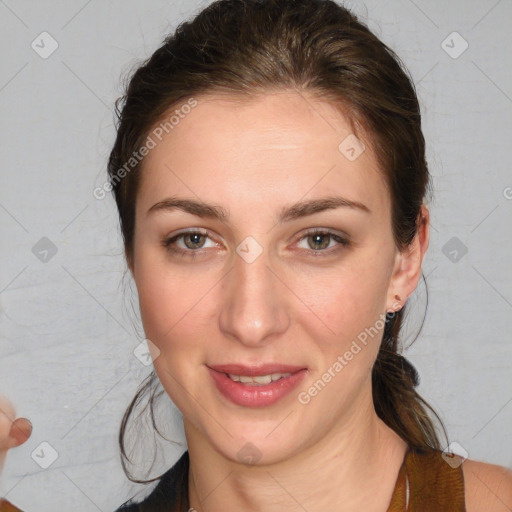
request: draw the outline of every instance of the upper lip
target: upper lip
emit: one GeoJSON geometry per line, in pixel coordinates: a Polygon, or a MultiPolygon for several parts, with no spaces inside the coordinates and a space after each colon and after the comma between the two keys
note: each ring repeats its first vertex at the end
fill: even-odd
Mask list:
{"type": "Polygon", "coordinates": [[[306,368],[299,366],[286,365],[275,363],[270,364],[252,365],[235,364],[215,365],[206,365],[210,368],[218,372],[229,374],[244,376],[258,376],[267,375],[275,373],[294,373],[306,368]]]}

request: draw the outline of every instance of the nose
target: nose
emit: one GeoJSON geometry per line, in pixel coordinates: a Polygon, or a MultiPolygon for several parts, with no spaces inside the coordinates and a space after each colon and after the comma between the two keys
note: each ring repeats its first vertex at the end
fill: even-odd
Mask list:
{"type": "Polygon", "coordinates": [[[237,254],[234,255],[233,267],[224,278],[221,298],[222,302],[219,319],[220,329],[226,337],[234,338],[239,342],[249,347],[262,346],[284,333],[289,327],[289,313],[291,305],[286,302],[290,300],[290,294],[277,272],[272,269],[265,250],[255,261],[249,262],[237,254]]]}

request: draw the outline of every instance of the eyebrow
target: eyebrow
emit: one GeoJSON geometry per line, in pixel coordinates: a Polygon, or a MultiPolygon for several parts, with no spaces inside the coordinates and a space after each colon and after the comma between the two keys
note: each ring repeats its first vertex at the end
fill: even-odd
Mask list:
{"type": "MultiPolygon", "coordinates": [[[[338,196],[332,196],[323,198],[301,201],[290,206],[283,207],[278,217],[278,223],[294,220],[327,210],[341,207],[345,207],[371,214],[371,210],[363,203],[338,196]]],[[[177,198],[169,197],[158,202],[149,208],[147,215],[159,211],[166,211],[181,210],[187,213],[200,217],[218,220],[225,223],[229,220],[229,214],[227,210],[221,206],[204,202],[199,200],[177,198]]]]}

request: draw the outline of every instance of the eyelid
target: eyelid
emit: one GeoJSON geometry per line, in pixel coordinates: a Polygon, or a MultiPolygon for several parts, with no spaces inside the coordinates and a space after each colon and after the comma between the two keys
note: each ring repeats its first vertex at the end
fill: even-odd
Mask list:
{"type": "Polygon", "coordinates": [[[305,231],[301,236],[301,238],[312,235],[317,233],[326,234],[333,236],[337,236],[337,237],[345,239],[348,241],[350,238],[348,234],[329,228],[316,227],[314,228],[310,228],[305,230],[305,231]]]}
{"type": "MultiPolygon", "coordinates": [[[[209,238],[213,241],[216,241],[215,238],[210,231],[204,228],[193,227],[184,229],[172,234],[165,236],[163,240],[163,244],[167,246],[173,241],[179,239],[179,238],[188,234],[199,234],[205,236],[209,238]]],[[[201,250],[199,249],[195,251],[186,251],[189,252],[198,252],[201,250]]]]}
{"type": "Polygon", "coordinates": [[[331,255],[341,249],[350,247],[352,244],[351,237],[346,234],[330,228],[323,228],[312,228],[308,229],[300,235],[296,243],[300,242],[310,236],[317,234],[321,234],[329,237],[335,241],[337,245],[333,248],[321,250],[305,249],[303,251],[316,256],[326,256],[331,255]]]}

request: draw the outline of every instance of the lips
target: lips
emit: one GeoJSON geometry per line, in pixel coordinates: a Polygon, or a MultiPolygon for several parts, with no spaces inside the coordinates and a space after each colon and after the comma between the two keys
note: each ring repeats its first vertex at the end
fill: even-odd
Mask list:
{"type": "Polygon", "coordinates": [[[252,365],[235,364],[213,365],[207,365],[209,368],[221,373],[253,377],[267,375],[275,373],[289,373],[294,374],[301,370],[306,369],[306,367],[300,366],[285,365],[276,363],[272,363],[268,364],[252,365]]]}
{"type": "Polygon", "coordinates": [[[265,407],[273,405],[291,393],[306,377],[308,372],[307,368],[296,366],[273,364],[267,364],[258,366],[232,365],[216,365],[212,367],[206,367],[215,387],[222,397],[237,406],[250,407],[265,407]],[[252,384],[235,381],[230,378],[227,373],[238,375],[254,377],[276,373],[284,373],[288,375],[266,384],[252,384]]]}

